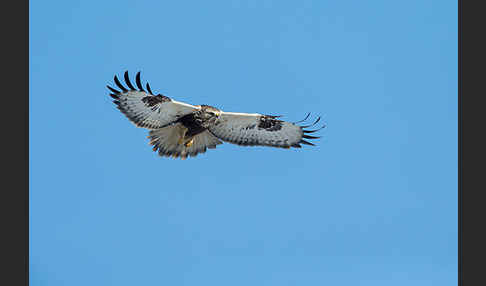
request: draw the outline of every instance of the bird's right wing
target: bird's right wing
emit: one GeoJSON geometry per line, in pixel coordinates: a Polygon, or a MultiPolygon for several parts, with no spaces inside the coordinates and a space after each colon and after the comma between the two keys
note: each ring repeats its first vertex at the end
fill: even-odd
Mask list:
{"type": "Polygon", "coordinates": [[[124,77],[128,89],[123,86],[115,75],[114,80],[115,84],[122,90],[120,91],[108,86],[106,87],[112,92],[110,96],[115,99],[114,102],[123,114],[138,127],[150,129],[158,129],[173,123],[182,116],[192,113],[200,109],[200,107],[181,102],[175,101],[170,98],[160,94],[156,95],[153,94],[148,83],[146,85],[148,93],[144,90],[140,80],[140,71],[136,76],[136,83],[138,90],[134,88],[129,79],[128,72],[125,72],[124,77]]]}
{"type": "MultiPolygon", "coordinates": [[[[311,126],[300,126],[293,123],[275,119],[280,116],[265,115],[254,113],[255,114],[244,113],[222,112],[220,116],[213,125],[209,127],[209,131],[218,138],[224,141],[235,144],[246,146],[266,146],[286,148],[294,147],[301,148],[300,144],[315,145],[303,139],[317,139],[318,137],[308,135],[305,133],[312,133],[319,130],[307,130],[303,129],[311,126]]],[[[320,116],[315,123],[319,122],[320,116]]]]}

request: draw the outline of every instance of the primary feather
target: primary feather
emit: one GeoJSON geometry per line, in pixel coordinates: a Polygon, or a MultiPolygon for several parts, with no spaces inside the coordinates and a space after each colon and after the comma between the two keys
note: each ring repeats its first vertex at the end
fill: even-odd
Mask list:
{"type": "MultiPolygon", "coordinates": [[[[161,94],[156,95],[148,94],[142,89],[140,81],[140,73],[137,73],[137,85],[140,90],[135,90],[128,77],[128,71],[124,76],[126,84],[131,90],[127,90],[120,82],[116,76],[114,78],[115,84],[123,91],[119,91],[109,86],[107,86],[113,93],[110,95],[115,99],[114,102],[118,107],[122,113],[126,115],[136,126],[151,129],[155,129],[164,127],[171,123],[176,119],[200,109],[196,106],[181,102],[175,101],[168,97],[161,94]]],[[[150,88],[147,83],[148,90],[150,88]]]]}

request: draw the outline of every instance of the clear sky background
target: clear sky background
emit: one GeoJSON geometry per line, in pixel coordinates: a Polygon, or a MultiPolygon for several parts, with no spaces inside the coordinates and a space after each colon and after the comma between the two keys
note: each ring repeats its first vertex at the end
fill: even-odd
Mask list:
{"type": "Polygon", "coordinates": [[[457,285],[457,1],[357,1],[117,1],[30,1],[30,285],[374,285],[457,285]],[[158,157],[149,147],[146,130],[137,128],[115,108],[105,86],[113,83],[113,75],[122,76],[124,71],[142,72],[142,80],[150,83],[154,91],[191,104],[209,104],[226,111],[284,115],[284,120],[297,121],[312,111],[312,119],[321,114],[326,125],[316,146],[289,150],[224,144],[186,161],[158,157]]]}

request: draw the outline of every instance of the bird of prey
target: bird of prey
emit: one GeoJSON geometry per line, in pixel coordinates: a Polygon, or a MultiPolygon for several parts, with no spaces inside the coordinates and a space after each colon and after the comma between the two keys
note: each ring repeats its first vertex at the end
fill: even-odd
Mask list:
{"type": "Polygon", "coordinates": [[[326,126],[313,130],[304,129],[316,124],[320,117],[311,125],[301,126],[295,124],[305,121],[310,114],[300,121],[292,123],[276,119],[281,116],[266,115],[255,113],[243,113],[225,112],[217,108],[207,105],[193,105],[177,101],[161,94],[155,95],[147,82],[145,92],[140,79],[140,71],[136,75],[136,88],[131,84],[127,70],[124,74],[124,79],[128,89],[122,85],[115,74],[114,81],[120,90],[107,86],[118,109],[132,122],[138,127],[149,129],[149,144],[153,145],[153,151],[157,151],[160,156],[171,157],[185,159],[189,156],[193,157],[200,153],[204,153],[208,149],[213,149],[223,141],[244,146],[265,146],[285,148],[301,148],[301,144],[315,145],[303,139],[316,139],[321,137],[307,135],[325,127],[326,126]]]}

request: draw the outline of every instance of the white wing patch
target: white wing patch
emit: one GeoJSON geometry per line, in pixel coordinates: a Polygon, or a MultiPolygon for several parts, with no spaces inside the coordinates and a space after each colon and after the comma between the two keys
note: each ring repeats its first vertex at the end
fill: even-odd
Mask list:
{"type": "Polygon", "coordinates": [[[292,147],[301,148],[300,144],[315,145],[303,139],[316,139],[320,137],[310,136],[304,133],[311,133],[318,130],[304,130],[303,128],[309,127],[318,122],[320,118],[313,124],[308,126],[299,126],[293,123],[288,122],[276,119],[278,116],[273,116],[258,114],[234,113],[226,112],[222,112],[220,116],[213,125],[209,128],[210,132],[221,140],[231,143],[246,146],[256,146],[254,145],[288,148],[292,147]]]}
{"type": "Polygon", "coordinates": [[[161,128],[172,123],[182,116],[192,113],[200,109],[200,107],[187,104],[182,102],[178,102],[160,94],[156,95],[153,94],[148,83],[146,87],[149,93],[145,92],[141,84],[140,77],[140,71],[136,76],[136,82],[138,90],[134,88],[129,79],[127,71],[124,75],[125,82],[129,89],[126,89],[120,82],[116,76],[114,78],[115,83],[121,90],[121,92],[109,86],[107,86],[113,93],[109,95],[114,98],[114,102],[123,114],[138,127],[153,129],[161,128]]]}

